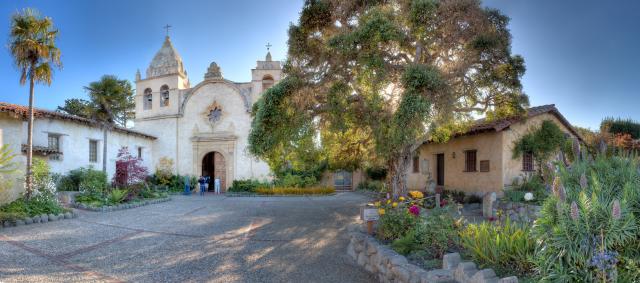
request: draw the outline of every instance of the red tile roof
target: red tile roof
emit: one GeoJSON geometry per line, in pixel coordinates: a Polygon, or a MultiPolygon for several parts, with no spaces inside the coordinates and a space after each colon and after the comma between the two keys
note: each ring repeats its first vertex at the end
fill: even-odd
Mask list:
{"type": "Polygon", "coordinates": [[[578,133],[561,113],[560,113],[554,104],[545,105],[528,108],[525,116],[521,117],[507,118],[489,121],[483,118],[478,120],[471,126],[469,130],[459,135],[468,135],[492,131],[498,132],[509,128],[512,124],[547,113],[554,115],[565,127],[581,141],[583,141],[582,137],[578,133]]]}
{"type": "MultiPolygon", "coordinates": [[[[93,127],[98,127],[101,125],[98,121],[64,113],[42,109],[34,108],[34,118],[37,119],[47,118],[68,121],[93,127]]],[[[28,107],[26,106],[2,102],[0,102],[0,113],[8,113],[16,118],[26,120],[28,115],[28,107]]],[[[156,137],[122,127],[116,126],[113,130],[121,133],[130,134],[150,139],[156,139],[156,137]]]]}

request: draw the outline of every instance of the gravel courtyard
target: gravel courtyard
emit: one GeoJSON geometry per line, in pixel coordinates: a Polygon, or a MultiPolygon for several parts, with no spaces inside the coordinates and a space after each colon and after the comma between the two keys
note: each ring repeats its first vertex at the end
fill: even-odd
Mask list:
{"type": "Polygon", "coordinates": [[[174,196],[172,201],[127,210],[105,213],[81,211],[78,218],[40,224],[0,229],[0,282],[239,282],[372,282],[377,281],[346,256],[347,235],[345,226],[357,219],[359,205],[367,200],[356,193],[340,193],[328,197],[270,197],[174,196]]]}

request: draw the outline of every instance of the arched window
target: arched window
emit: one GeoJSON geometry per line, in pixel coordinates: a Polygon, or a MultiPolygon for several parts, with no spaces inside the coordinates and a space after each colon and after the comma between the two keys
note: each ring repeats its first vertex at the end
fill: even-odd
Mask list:
{"type": "Polygon", "coordinates": [[[163,85],[160,90],[160,97],[161,95],[160,106],[162,107],[169,106],[169,88],[167,85],[163,85]]]}
{"type": "Polygon", "coordinates": [[[262,80],[262,91],[265,91],[272,86],[273,86],[274,82],[274,80],[272,76],[267,74],[267,75],[264,76],[262,80]]]}
{"type": "Polygon", "coordinates": [[[148,110],[152,108],[152,99],[153,101],[152,95],[152,91],[150,88],[146,88],[148,89],[145,89],[143,97],[143,108],[144,110],[148,110]]]}

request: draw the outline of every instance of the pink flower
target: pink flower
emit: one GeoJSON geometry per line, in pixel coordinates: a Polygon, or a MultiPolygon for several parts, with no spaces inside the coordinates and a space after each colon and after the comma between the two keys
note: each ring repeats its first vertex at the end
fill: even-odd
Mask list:
{"type": "Polygon", "coordinates": [[[409,212],[414,215],[417,216],[419,216],[420,212],[420,208],[418,206],[414,205],[413,205],[409,208],[409,212]]]}

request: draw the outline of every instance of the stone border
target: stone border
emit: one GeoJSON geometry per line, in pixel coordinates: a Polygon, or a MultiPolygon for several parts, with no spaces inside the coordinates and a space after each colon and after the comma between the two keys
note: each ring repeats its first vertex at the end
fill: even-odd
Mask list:
{"type": "Polygon", "coordinates": [[[461,262],[461,256],[457,253],[446,254],[443,258],[443,268],[427,271],[415,265],[409,263],[405,257],[397,253],[390,248],[380,243],[374,238],[366,234],[356,231],[349,232],[350,240],[347,250],[347,254],[357,262],[357,264],[365,268],[369,272],[375,274],[380,282],[423,283],[448,282],[471,283],[487,283],[491,282],[504,283],[517,283],[518,279],[515,276],[499,279],[492,269],[485,269],[478,271],[474,262],[461,262]]]}
{"type": "Polygon", "coordinates": [[[56,221],[66,219],[76,218],[79,216],[75,210],[70,211],[72,212],[67,212],[56,215],[52,214],[43,214],[31,217],[20,219],[13,221],[5,221],[2,223],[0,223],[0,227],[4,227],[4,228],[20,226],[33,224],[40,223],[45,223],[51,221],[56,221]]]}
{"type": "Polygon", "coordinates": [[[109,212],[127,209],[135,208],[151,204],[155,204],[170,201],[172,197],[162,198],[156,199],[146,200],[142,202],[130,203],[124,204],[120,204],[116,206],[108,206],[96,207],[88,206],[84,204],[80,203],[74,203],[74,207],[77,208],[91,211],[96,212],[109,212]]]}

